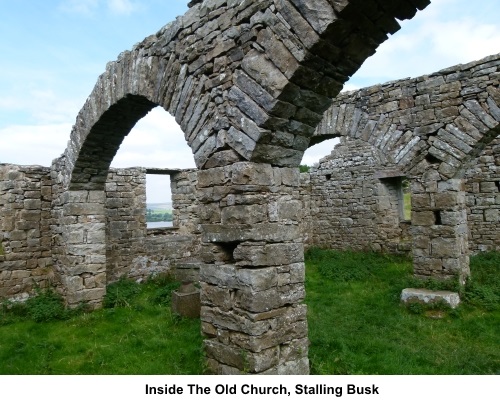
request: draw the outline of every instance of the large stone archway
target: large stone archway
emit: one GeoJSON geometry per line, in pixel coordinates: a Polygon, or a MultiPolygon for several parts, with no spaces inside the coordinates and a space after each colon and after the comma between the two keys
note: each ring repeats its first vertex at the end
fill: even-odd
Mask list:
{"type": "Polygon", "coordinates": [[[202,324],[209,367],[213,372],[227,374],[240,372],[286,374],[308,373],[306,308],[302,303],[304,292],[303,247],[299,231],[300,213],[298,165],[323,114],[346,81],[388,36],[399,29],[397,19],[407,19],[429,4],[429,0],[397,0],[389,2],[358,0],[263,0],[255,1],[207,0],[193,6],[188,12],[109,64],[79,114],[64,155],[53,164],[54,192],[54,258],[69,304],[85,303],[98,306],[105,292],[104,183],[109,165],[121,142],[136,122],[157,104],[175,116],[193,153],[198,170],[198,200],[204,204],[200,215],[203,245],[201,249],[202,324]]]}
{"type": "Polygon", "coordinates": [[[468,164],[494,139],[500,134],[500,96],[498,74],[500,63],[500,55],[496,54],[464,65],[450,67],[434,74],[387,83],[340,95],[326,113],[317,128],[312,143],[337,136],[344,136],[365,141],[380,151],[398,170],[412,179],[412,223],[414,272],[417,277],[445,279],[457,278],[463,283],[469,274],[468,237],[465,192],[463,176],[468,164]]]}

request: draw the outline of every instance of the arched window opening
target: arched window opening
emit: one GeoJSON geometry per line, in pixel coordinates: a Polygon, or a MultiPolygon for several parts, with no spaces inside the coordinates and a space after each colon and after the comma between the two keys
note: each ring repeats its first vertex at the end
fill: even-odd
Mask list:
{"type": "Polygon", "coordinates": [[[146,169],[145,186],[145,208],[147,229],[173,227],[173,218],[172,195],[170,182],[172,174],[182,169],[195,167],[192,152],[185,140],[181,129],[173,117],[160,107],[156,107],[141,120],[137,124],[124,140],[112,163],[112,168],[119,168],[142,167],[146,169]]]}

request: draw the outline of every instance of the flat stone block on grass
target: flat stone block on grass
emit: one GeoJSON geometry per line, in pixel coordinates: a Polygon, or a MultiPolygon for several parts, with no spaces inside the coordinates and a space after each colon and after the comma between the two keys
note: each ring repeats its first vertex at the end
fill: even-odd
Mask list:
{"type": "Polygon", "coordinates": [[[431,304],[439,302],[442,302],[448,305],[452,308],[456,308],[460,302],[459,294],[454,292],[446,291],[434,291],[425,289],[421,289],[407,288],[402,291],[401,297],[401,301],[404,303],[419,302],[423,304],[431,304]]]}

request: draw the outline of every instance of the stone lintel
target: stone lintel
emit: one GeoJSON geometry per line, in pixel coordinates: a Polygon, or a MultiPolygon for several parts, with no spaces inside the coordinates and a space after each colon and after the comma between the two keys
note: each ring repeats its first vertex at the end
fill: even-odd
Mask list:
{"type": "Polygon", "coordinates": [[[173,175],[181,172],[184,170],[173,168],[174,169],[164,168],[145,168],[146,172],[146,174],[167,175],[173,175]]]}

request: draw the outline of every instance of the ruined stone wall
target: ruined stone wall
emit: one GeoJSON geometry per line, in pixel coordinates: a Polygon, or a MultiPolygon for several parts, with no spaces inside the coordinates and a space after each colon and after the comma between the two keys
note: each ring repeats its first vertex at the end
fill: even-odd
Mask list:
{"type": "Polygon", "coordinates": [[[141,279],[160,273],[174,273],[174,269],[180,262],[184,268],[186,262],[198,262],[197,252],[200,244],[198,225],[198,215],[199,207],[196,198],[196,190],[197,174],[195,170],[178,171],[158,170],[151,170],[143,168],[131,168],[127,169],[111,169],[106,184],[107,254],[107,280],[108,284],[122,277],[141,279]],[[165,172],[170,173],[170,179],[173,215],[172,228],[147,229],[146,218],[146,175],[152,171],[158,173],[165,172]]]}
{"type": "Polygon", "coordinates": [[[467,206],[467,217],[469,228],[469,248],[472,252],[500,250],[500,141],[498,137],[489,145],[484,150],[480,156],[471,163],[465,173],[466,182],[465,187],[467,194],[466,198],[467,206]]]}
{"type": "Polygon", "coordinates": [[[198,175],[196,169],[178,171],[170,176],[170,183],[172,199],[173,215],[173,227],[178,228],[178,234],[199,234],[199,216],[203,209],[197,199],[197,192],[198,175]]]}
{"type": "Polygon", "coordinates": [[[319,164],[311,168],[307,182],[302,181],[303,188],[308,186],[310,190],[308,220],[309,224],[306,245],[343,250],[382,251],[397,253],[406,252],[410,249],[408,231],[409,223],[403,219],[401,174],[388,164],[383,155],[364,141],[342,138],[331,154],[320,160],[319,164]]]}
{"type": "MultiPolygon", "coordinates": [[[[410,222],[402,220],[398,214],[400,208],[397,202],[402,200],[398,194],[400,189],[394,177],[383,177],[398,174],[393,165],[384,160],[376,148],[363,141],[341,138],[341,143],[315,167],[301,177],[303,212],[307,213],[303,226],[305,246],[320,246],[328,248],[346,250],[378,250],[394,252],[405,252],[411,250],[410,222]]],[[[483,251],[500,250],[500,139],[497,138],[483,150],[480,156],[470,162],[464,176],[466,199],[467,223],[469,232],[468,243],[469,251],[474,254],[483,251]]],[[[421,224],[425,219],[425,214],[417,213],[417,221],[421,224]]],[[[434,214],[428,218],[428,225],[436,225],[434,214]]],[[[438,195],[436,200],[443,209],[443,203],[439,203],[444,197],[438,195]]],[[[419,199],[418,194],[415,198],[417,206],[419,199]]]]}
{"type": "MultiPolygon", "coordinates": [[[[173,204],[174,227],[148,230],[146,224],[146,168],[131,168],[127,169],[111,169],[105,187],[103,215],[106,219],[106,240],[98,241],[74,220],[69,219],[62,225],[70,228],[71,242],[78,242],[80,249],[84,250],[96,243],[105,244],[105,257],[94,256],[94,261],[103,261],[106,265],[106,275],[93,276],[91,263],[76,264],[72,271],[75,275],[80,271],[88,273],[86,277],[76,277],[72,285],[77,293],[83,290],[81,283],[102,288],[123,276],[133,279],[144,279],[153,274],[171,272],[178,266],[190,272],[199,260],[197,254],[200,244],[198,225],[199,207],[196,200],[197,173],[193,170],[177,171],[171,175],[171,184],[173,204]]],[[[54,261],[59,260],[59,245],[52,240],[59,237],[59,226],[55,225],[53,217],[63,212],[72,212],[76,216],[86,215],[86,204],[100,204],[100,191],[79,191],[68,198],[68,194],[59,194],[50,169],[38,166],[24,166],[1,164],[0,169],[0,298],[14,298],[25,299],[32,293],[35,285],[44,288],[52,285],[64,293],[60,279],[53,270],[54,261]]]]}
{"type": "Polygon", "coordinates": [[[48,168],[37,166],[23,166],[0,164],[0,299],[7,297],[22,299],[26,298],[36,285],[42,288],[46,287],[51,283],[53,276],[50,229],[51,219],[51,182],[48,168]]]}
{"type": "Polygon", "coordinates": [[[447,278],[458,277],[464,283],[469,271],[468,227],[465,199],[464,167],[500,134],[500,101],[499,80],[500,55],[492,55],[481,60],[451,67],[429,75],[382,84],[340,95],[323,117],[312,143],[340,135],[364,140],[380,150],[393,163],[411,179],[412,207],[412,219],[411,230],[414,274],[418,277],[447,278]]]}
{"type": "Polygon", "coordinates": [[[149,270],[146,265],[143,269],[136,269],[135,262],[137,258],[147,256],[142,249],[146,235],[146,170],[141,168],[132,169],[110,169],[105,187],[106,198],[105,203],[106,227],[106,257],[107,283],[112,282],[123,276],[135,278],[139,278],[149,270]]]}

